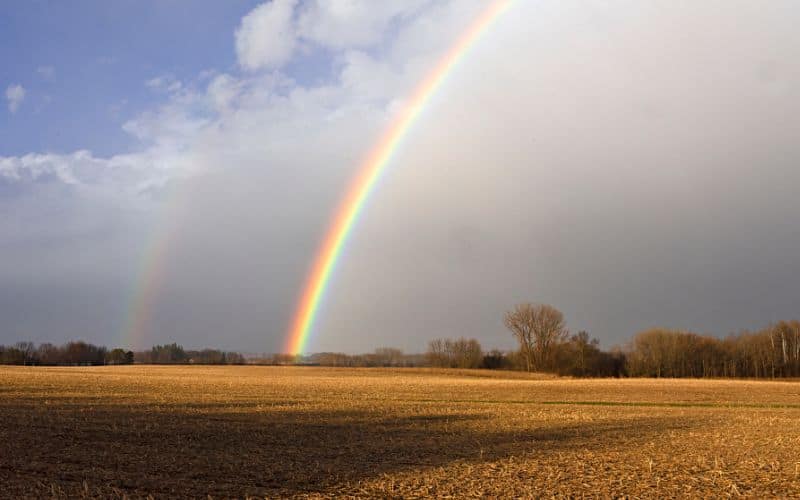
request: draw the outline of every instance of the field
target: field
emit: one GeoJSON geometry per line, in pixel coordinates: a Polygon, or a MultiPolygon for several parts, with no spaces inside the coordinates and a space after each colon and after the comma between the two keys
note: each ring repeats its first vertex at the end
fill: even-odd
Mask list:
{"type": "Polygon", "coordinates": [[[0,367],[0,497],[244,497],[306,496],[310,497],[535,496],[800,496],[800,382],[665,380],[572,380],[478,371],[248,367],[127,367],[63,368],[0,367]]]}

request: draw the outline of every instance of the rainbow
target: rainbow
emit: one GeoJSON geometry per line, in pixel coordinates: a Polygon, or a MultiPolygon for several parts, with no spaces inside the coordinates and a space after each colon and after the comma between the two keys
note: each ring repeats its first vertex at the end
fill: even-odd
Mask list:
{"type": "Polygon", "coordinates": [[[163,283],[170,248],[174,246],[174,240],[183,213],[182,209],[187,196],[186,187],[178,187],[169,197],[165,205],[160,208],[154,223],[156,229],[144,249],[134,285],[126,316],[121,329],[121,345],[134,349],[144,348],[146,343],[155,339],[148,338],[148,333],[159,291],[163,283]]]}
{"type": "Polygon", "coordinates": [[[513,0],[494,0],[477,18],[442,58],[438,64],[417,87],[407,106],[371,151],[358,171],[330,225],[322,244],[318,251],[298,304],[286,341],[285,350],[294,355],[303,353],[313,327],[321,301],[343,249],[371,192],[389,163],[394,153],[431,98],[442,85],[448,75],[480,37],[509,6],[513,0]]]}

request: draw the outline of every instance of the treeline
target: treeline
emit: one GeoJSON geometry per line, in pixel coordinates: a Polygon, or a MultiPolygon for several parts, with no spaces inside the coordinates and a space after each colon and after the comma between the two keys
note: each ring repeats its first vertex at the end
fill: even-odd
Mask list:
{"type": "Polygon", "coordinates": [[[755,332],[745,331],[722,339],[711,335],[703,335],[688,331],[654,328],[637,333],[624,347],[605,351],[599,349],[599,343],[585,332],[569,336],[562,313],[549,305],[521,304],[505,314],[505,324],[519,343],[519,355],[526,370],[551,372],[564,375],[583,376],[682,377],[735,377],[760,378],[800,377],[800,321],[781,321],[755,332]]]}
{"type": "Polygon", "coordinates": [[[135,352],[118,348],[109,350],[104,346],[98,346],[81,341],[73,341],[60,346],[47,343],[37,345],[31,342],[19,342],[11,346],[0,345],[0,364],[52,366],[88,366],[142,363],[147,364],[243,364],[246,360],[240,353],[223,351],[214,349],[188,350],[177,344],[157,345],[148,351],[135,352]]]}
{"type": "Polygon", "coordinates": [[[471,339],[460,338],[458,339],[436,339],[429,342],[426,360],[430,366],[438,367],[459,368],[478,368],[483,366],[483,354],[481,346],[477,340],[471,339]]]}
{"type": "Polygon", "coordinates": [[[371,353],[357,354],[349,354],[337,352],[324,352],[301,356],[282,354],[265,355],[259,358],[248,359],[249,363],[276,365],[305,365],[339,367],[416,367],[425,366],[425,356],[421,354],[406,354],[400,349],[388,347],[381,347],[371,353]]]}
{"type": "MultiPolygon", "coordinates": [[[[428,350],[423,354],[407,354],[396,348],[378,348],[373,353],[359,354],[350,354],[335,352],[326,352],[300,356],[284,354],[265,355],[258,358],[249,359],[247,363],[274,365],[298,365],[344,367],[426,367],[445,368],[527,370],[525,358],[519,351],[501,351],[496,349],[486,352],[476,339],[459,338],[453,339],[442,338],[429,341],[428,350]]],[[[625,375],[625,359],[622,353],[609,353],[601,351],[596,340],[589,340],[584,331],[569,338],[554,347],[553,363],[545,365],[534,371],[551,372],[562,375],[618,377],[625,375]]]]}
{"type": "Polygon", "coordinates": [[[343,367],[425,367],[524,370],[579,377],[730,377],[763,378],[800,377],[800,321],[781,321],[757,331],[746,331],[723,338],[681,330],[654,328],[637,333],[626,345],[605,351],[599,348],[599,342],[583,330],[570,335],[561,312],[549,305],[521,304],[505,314],[504,323],[518,343],[519,349],[505,352],[497,350],[485,351],[477,340],[463,338],[431,340],[424,354],[407,354],[397,348],[381,347],[371,353],[354,355],[327,351],[306,356],[279,354],[247,359],[241,354],[214,349],[186,350],[176,343],[153,346],[150,350],[135,352],[118,348],[110,350],[81,341],[71,342],[58,346],[48,343],[20,342],[11,346],[0,345],[0,364],[37,365],[92,365],[141,363],[148,364],[245,364],[308,365],[343,367]]]}
{"type": "MultiPolygon", "coordinates": [[[[656,328],[639,332],[624,346],[602,351],[598,341],[583,330],[570,335],[561,312],[549,305],[522,304],[505,314],[505,324],[519,344],[518,350],[504,352],[496,350],[484,351],[477,340],[463,338],[431,340],[424,355],[407,355],[398,349],[382,348],[371,354],[351,355],[340,353],[323,353],[303,358],[302,364],[330,366],[400,366],[501,369],[544,372],[577,377],[734,377],[759,378],[800,377],[800,321],[782,321],[755,332],[748,331],[722,338],[680,330],[656,328]]],[[[285,355],[272,358],[273,364],[297,364],[297,358],[285,355]]]]}
{"type": "Polygon", "coordinates": [[[506,352],[494,349],[484,353],[478,340],[461,338],[455,339],[437,339],[430,342],[425,356],[426,366],[450,368],[475,368],[537,371],[554,373],[566,376],[620,377],[625,375],[625,358],[622,352],[604,352],[599,349],[599,342],[595,339],[590,339],[588,333],[583,332],[567,337],[553,344],[550,352],[534,370],[534,365],[530,365],[523,350],[506,352]]]}
{"type": "Polygon", "coordinates": [[[600,350],[598,340],[591,338],[584,330],[570,336],[562,312],[549,305],[527,303],[518,305],[504,316],[504,323],[518,343],[519,349],[514,358],[514,368],[530,371],[545,372],[582,377],[619,377],[627,375],[626,364],[626,354],[617,348],[609,352],[600,350]]]}
{"type": "Polygon", "coordinates": [[[158,345],[153,346],[150,351],[141,351],[135,353],[136,363],[153,364],[244,364],[245,360],[244,356],[237,352],[224,351],[213,349],[191,350],[186,350],[180,345],[173,343],[172,344],[158,345]]]}
{"type": "Polygon", "coordinates": [[[754,332],[747,331],[721,339],[685,331],[662,329],[652,329],[637,334],[628,347],[627,362],[628,373],[632,376],[659,377],[740,377],[763,378],[800,377],[800,321],[783,321],[754,332]]]}
{"type": "Polygon", "coordinates": [[[84,366],[114,364],[128,364],[133,363],[134,357],[133,352],[120,349],[109,350],[103,346],[96,346],[92,344],[80,341],[73,341],[60,346],[48,343],[44,343],[37,345],[31,342],[19,342],[11,346],[0,345],[0,364],[58,366],[84,366]]]}

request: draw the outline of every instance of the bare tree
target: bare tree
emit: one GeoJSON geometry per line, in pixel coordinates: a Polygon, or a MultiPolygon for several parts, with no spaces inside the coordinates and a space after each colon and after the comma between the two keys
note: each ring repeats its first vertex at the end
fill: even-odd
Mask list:
{"type": "Polygon", "coordinates": [[[35,359],[36,347],[33,342],[18,342],[15,347],[22,353],[23,364],[35,364],[35,359]]]}
{"type": "Polygon", "coordinates": [[[428,350],[425,356],[428,364],[437,367],[462,368],[477,368],[481,365],[483,354],[480,343],[474,339],[467,339],[462,337],[457,339],[435,339],[429,342],[428,350]]]}
{"type": "Polygon", "coordinates": [[[385,367],[390,367],[401,366],[404,353],[400,349],[388,347],[382,347],[375,350],[374,354],[377,365],[385,367]]]}
{"type": "Polygon", "coordinates": [[[581,376],[585,376],[589,362],[588,357],[594,352],[598,352],[599,341],[596,339],[591,339],[586,331],[583,330],[572,336],[571,340],[575,347],[575,364],[578,372],[581,376]]]}
{"type": "Polygon", "coordinates": [[[425,356],[428,364],[435,367],[445,367],[449,366],[449,360],[445,345],[445,339],[434,339],[429,342],[428,346],[428,350],[425,356]]]}
{"type": "Polygon", "coordinates": [[[554,346],[564,340],[567,334],[562,313],[554,307],[544,304],[523,303],[518,305],[512,310],[506,313],[504,320],[506,326],[519,342],[521,351],[528,371],[541,370],[547,368],[554,346]]]}
{"type": "Polygon", "coordinates": [[[481,364],[483,355],[480,343],[474,339],[459,338],[453,342],[453,351],[456,366],[459,368],[478,368],[481,364]]]}

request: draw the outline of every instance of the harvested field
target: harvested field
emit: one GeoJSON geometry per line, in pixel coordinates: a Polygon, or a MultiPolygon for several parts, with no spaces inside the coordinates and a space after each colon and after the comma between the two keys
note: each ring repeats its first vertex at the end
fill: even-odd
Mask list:
{"type": "Polygon", "coordinates": [[[404,497],[439,496],[707,496],[800,497],[800,382],[668,380],[574,380],[477,371],[300,368],[282,367],[126,367],[62,368],[0,367],[0,496],[169,497],[381,496],[404,497]]]}

